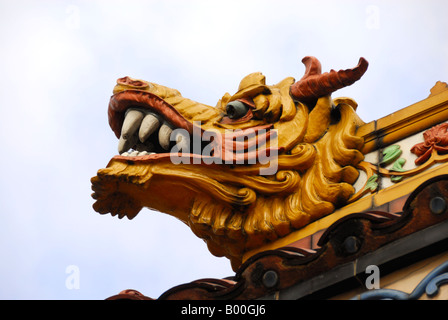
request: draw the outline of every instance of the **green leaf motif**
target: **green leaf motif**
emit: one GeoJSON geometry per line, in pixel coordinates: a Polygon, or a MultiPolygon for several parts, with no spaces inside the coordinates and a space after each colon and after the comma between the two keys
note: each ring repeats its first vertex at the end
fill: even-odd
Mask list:
{"type": "Polygon", "coordinates": [[[383,157],[381,162],[380,165],[383,166],[387,165],[391,163],[401,156],[402,152],[401,147],[398,145],[391,145],[383,150],[383,157]]]}
{"type": "MultiPolygon", "coordinates": [[[[406,160],[407,159],[402,158],[397,159],[390,170],[391,171],[399,172],[403,172],[407,170],[403,169],[403,165],[405,164],[406,160]]],[[[403,181],[403,176],[391,176],[391,181],[395,183],[400,182],[402,179],[403,181]]]]}
{"type": "Polygon", "coordinates": [[[390,171],[402,172],[407,171],[403,169],[403,165],[404,165],[406,161],[407,160],[403,158],[399,158],[393,165],[390,171]]]}
{"type": "Polygon", "coordinates": [[[374,174],[367,180],[366,185],[364,189],[365,190],[369,189],[372,192],[376,191],[378,188],[378,175],[376,174],[374,174]]]}

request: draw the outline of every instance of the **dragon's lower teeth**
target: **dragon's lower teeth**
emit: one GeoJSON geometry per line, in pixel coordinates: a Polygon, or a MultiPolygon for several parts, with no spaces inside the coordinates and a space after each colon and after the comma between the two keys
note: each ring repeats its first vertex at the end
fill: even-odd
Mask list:
{"type": "Polygon", "coordinates": [[[143,152],[134,151],[130,153],[126,152],[122,153],[121,156],[142,156],[155,154],[157,154],[153,152],[141,151],[143,152]]]}

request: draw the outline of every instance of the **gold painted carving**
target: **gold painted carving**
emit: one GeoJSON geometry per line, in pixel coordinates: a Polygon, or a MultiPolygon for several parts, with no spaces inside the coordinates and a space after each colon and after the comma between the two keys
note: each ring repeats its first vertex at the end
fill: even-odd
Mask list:
{"type": "Polygon", "coordinates": [[[128,144],[132,149],[130,155],[124,153],[111,159],[107,167],[98,171],[97,176],[92,178],[94,209],[101,214],[109,213],[123,217],[134,218],[142,208],[146,207],[170,214],[187,224],[196,235],[205,240],[213,255],[229,257],[235,269],[241,264],[244,253],[280,238],[332,212],[357,197],[353,186],[359,175],[358,168],[372,170],[363,160],[364,139],[356,135],[357,130],[363,123],[356,114],[357,103],[349,98],[332,98],[331,93],[342,86],[351,84],[362,76],[367,68],[367,63],[363,58],[355,69],[321,74],[318,59],[305,59],[307,70],[305,76],[296,83],[293,78],[288,78],[275,85],[266,85],[264,76],[258,72],[245,77],[234,95],[225,94],[215,108],[184,98],[178,91],[152,83],[127,77],[118,80],[109,107],[109,122],[122,146],[128,144]],[[142,120],[125,121],[129,109],[140,111],[143,119],[150,113],[162,123],[168,122],[171,129],[180,128],[188,133],[191,142],[209,132],[215,133],[210,143],[214,151],[210,156],[192,152],[182,157],[183,163],[174,164],[171,152],[160,152],[160,145],[150,151],[149,142],[123,136],[123,131],[132,132],[135,121],[140,121],[136,132],[144,130],[142,120]],[[246,132],[255,128],[254,134],[241,143],[233,142],[236,151],[232,153],[221,152],[225,144],[234,140],[236,132],[246,132]],[[311,92],[308,96],[294,96],[292,88],[301,88],[302,92],[311,92]],[[258,156],[264,152],[270,154],[269,163],[263,163],[258,156]],[[309,84],[323,87],[316,91],[302,89],[309,84]],[[275,163],[275,172],[262,174],[271,164],[275,163]],[[270,137],[261,145],[257,143],[266,136],[270,137]],[[230,164],[223,160],[234,160],[230,164]],[[239,158],[243,162],[235,163],[239,158]]]}

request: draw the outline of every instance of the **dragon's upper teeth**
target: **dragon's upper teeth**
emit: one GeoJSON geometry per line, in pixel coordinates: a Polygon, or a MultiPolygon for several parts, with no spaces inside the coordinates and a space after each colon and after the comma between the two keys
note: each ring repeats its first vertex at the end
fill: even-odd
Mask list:
{"type": "Polygon", "coordinates": [[[132,137],[139,127],[143,119],[144,115],[141,111],[134,109],[129,109],[126,114],[123,124],[122,128],[121,135],[125,140],[127,140],[131,137],[132,137]]]}
{"type": "MultiPolygon", "coordinates": [[[[148,139],[158,128],[158,142],[163,149],[168,150],[170,146],[171,137],[174,127],[159,115],[142,109],[131,108],[126,112],[118,145],[118,151],[120,155],[136,156],[140,156],[154,153],[150,151],[157,149],[152,143],[153,139],[148,139]],[[135,150],[128,151],[131,148],[135,150]]],[[[181,132],[176,132],[175,140],[178,145],[178,149],[184,151],[188,150],[189,146],[189,135],[181,132]]]]}
{"type": "Polygon", "coordinates": [[[144,118],[141,123],[141,125],[139,131],[139,138],[141,142],[145,142],[145,141],[159,126],[161,121],[160,120],[159,116],[156,115],[152,113],[148,113],[144,118]]]}
{"type": "Polygon", "coordinates": [[[119,140],[118,146],[118,150],[119,154],[120,154],[128,150],[134,146],[137,141],[137,137],[134,135],[132,135],[129,139],[125,139],[122,134],[119,140]]]}
{"type": "Polygon", "coordinates": [[[169,125],[167,122],[164,122],[160,128],[158,138],[159,136],[159,144],[166,150],[170,149],[169,148],[170,142],[170,136],[173,130],[169,125]]]}

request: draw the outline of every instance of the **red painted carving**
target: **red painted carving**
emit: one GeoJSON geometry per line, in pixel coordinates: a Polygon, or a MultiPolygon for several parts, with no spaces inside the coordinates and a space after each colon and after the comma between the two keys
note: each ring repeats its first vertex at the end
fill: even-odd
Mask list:
{"type": "Polygon", "coordinates": [[[301,79],[291,86],[291,93],[294,98],[300,101],[307,102],[329,94],[344,87],[351,85],[362,77],[368,67],[368,61],[361,57],[358,64],[355,68],[351,69],[337,71],[332,70],[323,74],[321,72],[321,65],[318,59],[311,56],[306,56],[302,61],[306,68],[305,74],[301,79]]]}
{"type": "Polygon", "coordinates": [[[439,153],[448,153],[448,123],[443,123],[435,126],[423,133],[424,142],[417,144],[411,148],[411,152],[417,155],[418,157],[415,161],[415,165],[419,165],[427,161],[430,157],[434,149],[439,153]]]}

